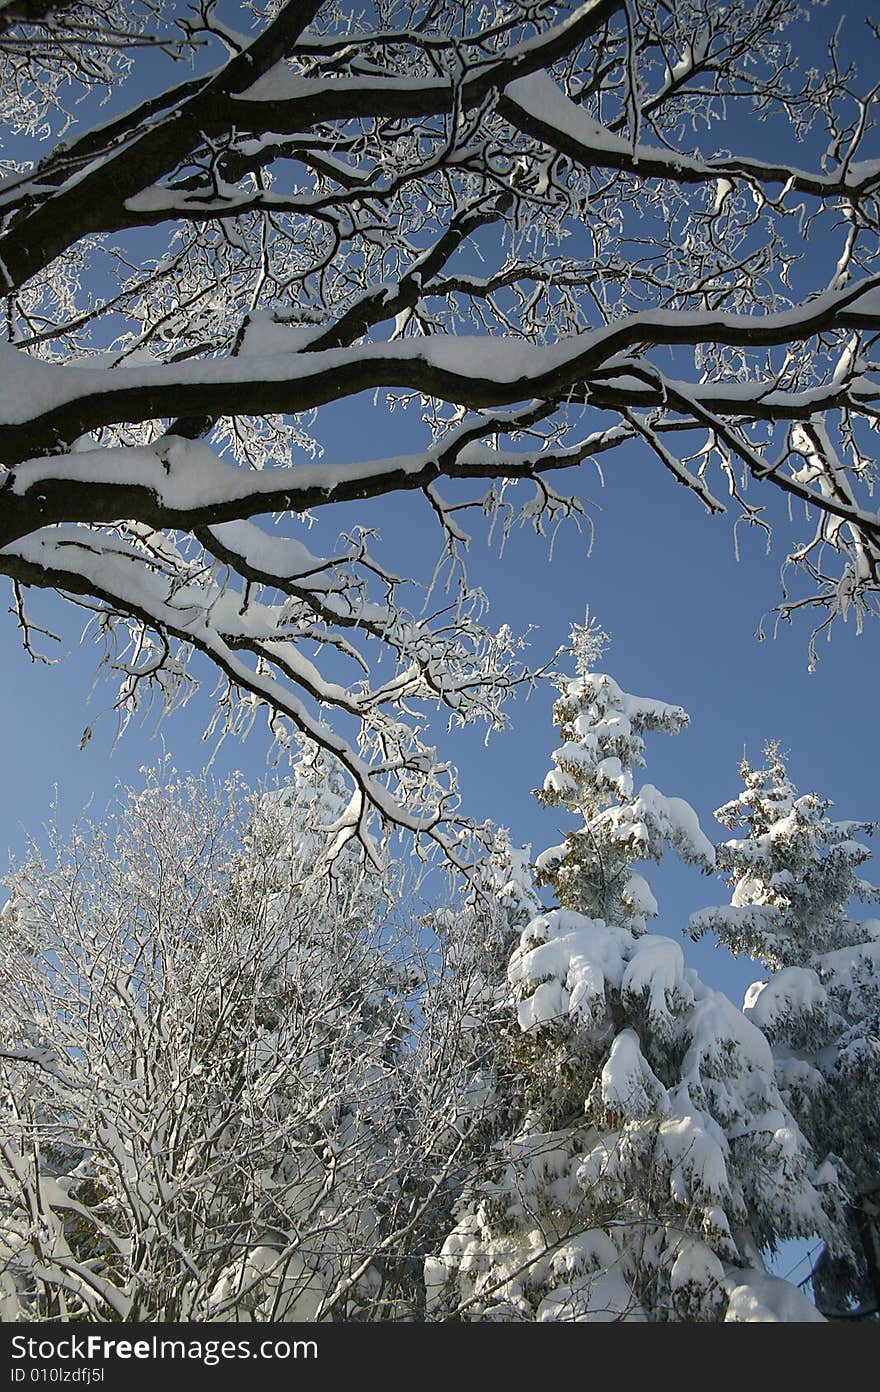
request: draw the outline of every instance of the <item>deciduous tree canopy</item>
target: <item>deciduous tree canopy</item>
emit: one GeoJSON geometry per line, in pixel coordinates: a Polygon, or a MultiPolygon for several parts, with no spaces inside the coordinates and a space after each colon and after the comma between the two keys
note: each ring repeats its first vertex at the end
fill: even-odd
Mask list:
{"type": "Polygon", "coordinates": [[[818,605],[818,626],[876,605],[880,524],[869,494],[878,390],[872,343],[880,318],[872,62],[860,77],[792,0],[637,0],[573,4],[252,0],[251,4],[13,0],[0,5],[3,116],[8,128],[0,188],[0,272],[7,341],[0,346],[0,567],[12,580],[26,644],[32,643],[23,590],[46,587],[93,611],[120,677],[119,708],[129,714],[151,688],[172,704],[191,690],[190,655],[205,653],[229,683],[217,719],[240,730],[265,706],[276,734],[303,732],[343,760],[356,788],[335,835],[365,840],[370,813],[455,844],[453,779],[423,738],[425,713],[438,705],[454,720],[501,722],[503,696],[522,676],[511,632],[487,626],[480,598],[455,569],[457,592],[435,612],[363,530],[349,531],[329,554],[312,554],[302,524],[334,504],[407,491],[436,515],[449,556],[461,562],[463,509],[527,516],[539,529],[583,506],[554,485],[562,471],[636,447],[647,451],[707,507],[767,528],[779,494],[798,505],[800,521],[785,550],[799,578],[783,599],[783,613],[818,605]],[[358,458],[320,453],[324,408],[372,393],[376,425],[358,458]],[[402,454],[387,415],[402,398],[424,417],[424,448],[402,454]]]}

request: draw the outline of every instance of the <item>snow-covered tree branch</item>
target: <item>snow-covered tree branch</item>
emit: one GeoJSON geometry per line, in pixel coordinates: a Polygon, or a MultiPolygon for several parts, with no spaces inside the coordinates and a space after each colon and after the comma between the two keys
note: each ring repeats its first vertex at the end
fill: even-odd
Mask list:
{"type": "Polygon", "coordinates": [[[867,57],[863,77],[847,64],[834,29],[803,52],[802,14],[792,0],[736,0],[722,11],[712,3],[425,4],[388,0],[363,13],[343,0],[195,4],[0,5],[3,112],[10,133],[0,182],[0,279],[7,335],[0,349],[0,569],[11,578],[27,643],[26,587],[54,590],[95,610],[121,676],[120,707],[130,713],[150,688],[172,703],[191,691],[193,653],[206,655],[227,681],[219,723],[242,730],[264,706],[276,735],[298,730],[341,759],[355,787],[340,833],[369,842],[369,816],[431,834],[455,854],[456,788],[424,734],[427,714],[437,707],[455,722],[503,722],[503,697],[524,675],[508,628],[490,628],[464,573],[450,606],[432,614],[408,577],[362,532],[345,535],[331,555],[312,555],[301,540],[304,519],[339,504],[407,492],[439,522],[438,546],[462,561],[461,509],[517,506],[533,520],[582,510],[577,487],[561,495],[550,477],[628,448],[646,450],[706,509],[784,532],[787,563],[782,613],[818,606],[817,626],[877,608],[880,521],[870,494],[879,387],[873,344],[880,321],[876,96],[867,57]],[[321,453],[323,414],[337,402],[358,410],[371,392],[380,445],[347,459],[321,453]],[[400,399],[421,408],[422,448],[389,449],[400,399]]]}

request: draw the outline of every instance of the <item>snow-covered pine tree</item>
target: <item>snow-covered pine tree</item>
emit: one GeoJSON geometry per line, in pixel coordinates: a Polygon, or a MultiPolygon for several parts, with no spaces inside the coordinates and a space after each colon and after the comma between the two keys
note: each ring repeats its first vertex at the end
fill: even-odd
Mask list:
{"type": "Polygon", "coordinates": [[[731,905],[703,910],[690,920],[693,937],[711,932],[736,955],[747,954],[767,968],[770,976],[749,988],[744,1010],[773,1043],[779,1087],[830,1176],[834,1172],[846,1197],[844,1244],[826,1246],[812,1277],[818,1305],[830,1315],[856,1312],[880,1314],[880,921],[853,919],[847,907],[854,900],[877,901],[879,891],[859,874],[871,851],[856,837],[874,831],[871,822],[830,819],[831,803],[812,793],[797,795],[778,743],[768,743],[762,768],[742,762],[743,791],[715,814],[728,829],[745,828],[746,836],[719,845],[716,858],[733,889],[731,905]]]}
{"type": "Polygon", "coordinates": [[[588,622],[573,632],[577,677],[562,681],[553,717],[564,737],[539,797],[578,816],[577,828],[537,860],[539,874],[556,892],[560,907],[540,914],[525,927],[508,965],[509,1007],[516,1012],[519,1035],[509,1066],[518,1072],[519,1122],[499,1143],[494,1168],[478,1170],[440,1253],[426,1262],[429,1309],[434,1318],[522,1320],[818,1319],[816,1311],[796,1289],[764,1272],[760,1252],[781,1235],[813,1232],[824,1219],[819,1195],[809,1180],[809,1149],[776,1089],[769,1045],[758,1029],[686,967],[678,942],[646,932],[646,920],[658,911],[649,886],[635,865],[673,848],[687,861],[708,870],[715,858],[690,805],[647,784],[634,788],[647,730],[678,732],[688,721],[681,708],[626,694],[611,677],[593,670],[606,636],[588,622]]]}

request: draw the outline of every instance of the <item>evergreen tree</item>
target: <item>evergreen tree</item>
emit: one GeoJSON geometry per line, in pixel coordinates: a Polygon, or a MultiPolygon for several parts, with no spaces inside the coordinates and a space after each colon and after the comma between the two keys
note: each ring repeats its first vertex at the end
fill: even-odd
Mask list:
{"type": "Polygon", "coordinates": [[[825,1166],[824,1175],[837,1181],[846,1197],[844,1239],[826,1246],[812,1278],[818,1303],[829,1314],[880,1312],[880,921],[852,919],[847,906],[853,900],[877,900],[879,891],[859,874],[871,851],[856,837],[873,832],[873,824],[828,817],[831,804],[813,793],[798,796],[777,743],[765,748],[765,766],[756,769],[742,762],[743,792],[715,814],[729,829],[744,828],[747,834],[718,847],[718,862],[733,889],[730,905],[701,911],[690,922],[694,937],[711,932],[735,954],[748,954],[769,970],[768,978],[753,985],[746,996],[745,1014],[761,1028],[773,1045],[780,1089],[825,1166]]]}
{"type": "Polygon", "coordinates": [[[766,1319],[819,1317],[798,1291],[764,1272],[760,1253],[782,1235],[812,1232],[825,1221],[819,1194],[809,1180],[809,1149],[776,1088],[769,1045],[755,1025],[686,968],[679,943],[646,931],[658,905],[636,864],[674,848],[685,861],[710,869],[714,854],[689,804],[634,781],[649,730],[677,733],[688,721],[680,707],[629,695],[609,676],[593,670],[606,638],[588,622],[573,633],[578,675],[562,682],[553,716],[563,738],[538,798],[578,816],[576,829],[537,860],[539,879],[554,888],[560,906],[538,915],[524,928],[508,964],[509,1003],[520,1030],[510,1062],[518,1074],[519,1116],[498,1143],[494,1169],[476,1173],[441,1252],[426,1265],[430,1312],[437,1318],[571,1320],[766,1319]]]}

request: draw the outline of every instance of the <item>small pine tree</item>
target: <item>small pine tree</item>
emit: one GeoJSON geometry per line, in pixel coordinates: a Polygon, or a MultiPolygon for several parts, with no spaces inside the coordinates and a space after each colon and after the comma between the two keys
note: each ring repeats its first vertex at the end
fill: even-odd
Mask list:
{"type": "Polygon", "coordinates": [[[626,694],[611,677],[593,670],[606,636],[588,622],[572,634],[577,677],[562,682],[553,717],[564,738],[538,798],[577,815],[580,824],[537,861],[539,880],[555,889],[560,907],[537,915],[524,929],[508,963],[509,1000],[520,1028],[512,1059],[521,1100],[517,1126],[498,1142],[495,1170],[475,1176],[440,1255],[427,1261],[429,1308],[435,1316],[511,1320],[808,1318],[816,1313],[796,1290],[763,1273],[760,1252],[782,1234],[812,1232],[823,1216],[818,1194],[808,1180],[808,1148],[776,1089],[769,1046],[759,1030],[686,968],[679,943],[645,931],[657,905],[637,865],[673,847],[687,861],[708,869],[715,857],[690,805],[647,784],[634,788],[634,771],[643,765],[644,734],[651,729],[677,733],[688,721],[681,708],[626,694]]]}
{"type": "Polygon", "coordinates": [[[749,954],[773,974],[749,988],[745,1003],[747,1016],[761,1027],[773,1045],[780,1089],[825,1166],[823,1174],[845,1193],[844,1237],[826,1246],[813,1275],[818,1305],[829,1313],[880,1312],[880,921],[852,919],[846,906],[853,900],[877,900],[879,891],[858,873],[871,851],[856,837],[873,832],[873,823],[832,820],[827,816],[831,804],[813,793],[798,796],[777,743],[767,744],[763,768],[742,763],[744,791],[715,814],[728,829],[745,828],[747,835],[718,847],[718,863],[733,888],[731,905],[703,910],[690,921],[693,937],[710,931],[735,954],[749,954]]]}

